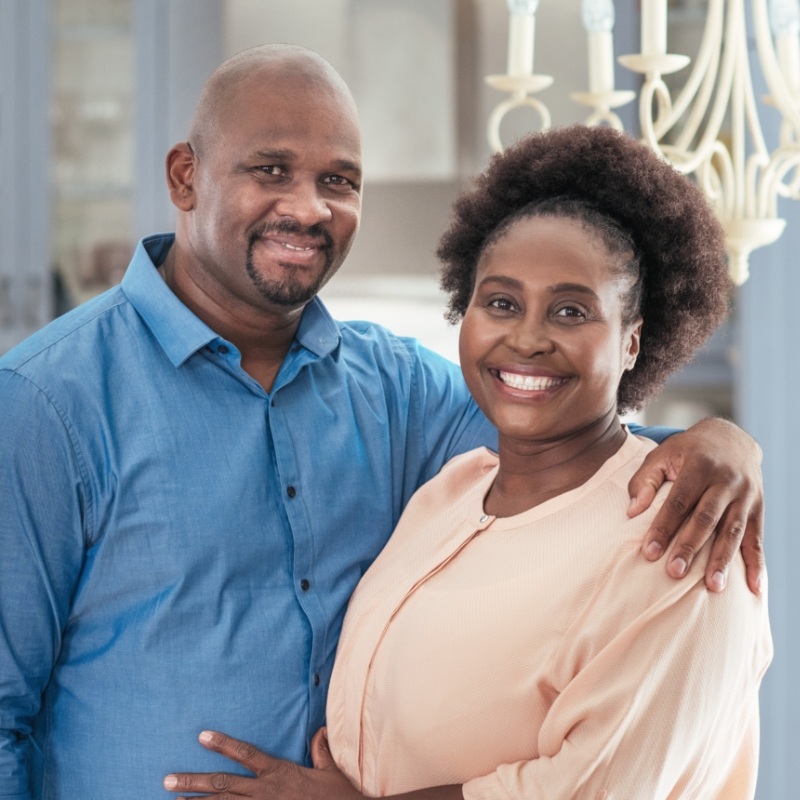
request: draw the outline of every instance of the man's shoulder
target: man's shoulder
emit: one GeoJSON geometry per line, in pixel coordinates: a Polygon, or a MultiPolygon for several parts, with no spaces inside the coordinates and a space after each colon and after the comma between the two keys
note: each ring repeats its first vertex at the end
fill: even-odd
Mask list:
{"type": "Polygon", "coordinates": [[[460,373],[458,366],[446,357],[428,347],[415,337],[398,335],[379,323],[365,320],[353,320],[351,321],[337,321],[345,352],[361,355],[368,355],[383,363],[385,358],[392,358],[404,364],[418,364],[448,373],[460,373]]]}
{"type": "Polygon", "coordinates": [[[117,324],[115,320],[117,310],[129,305],[123,292],[119,286],[115,286],[52,321],[14,347],[0,358],[0,369],[34,375],[41,370],[49,370],[54,362],[66,368],[82,369],[81,360],[86,351],[96,357],[102,345],[108,346],[108,337],[112,335],[117,324]]]}

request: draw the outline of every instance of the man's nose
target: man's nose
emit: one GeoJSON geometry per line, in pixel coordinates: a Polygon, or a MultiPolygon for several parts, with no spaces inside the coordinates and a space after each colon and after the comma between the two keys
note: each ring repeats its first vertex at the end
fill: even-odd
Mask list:
{"type": "Polygon", "coordinates": [[[310,226],[322,222],[330,221],[332,213],[326,199],[322,194],[321,188],[315,181],[307,180],[296,180],[282,188],[281,195],[275,205],[275,210],[280,216],[290,217],[304,226],[310,226]]]}

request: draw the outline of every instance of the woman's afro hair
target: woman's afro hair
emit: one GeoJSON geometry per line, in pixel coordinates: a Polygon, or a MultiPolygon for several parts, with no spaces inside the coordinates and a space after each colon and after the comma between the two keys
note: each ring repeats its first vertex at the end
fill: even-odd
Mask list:
{"type": "Polygon", "coordinates": [[[485,171],[477,177],[472,188],[455,201],[452,222],[440,240],[436,254],[442,262],[441,286],[449,296],[448,317],[454,324],[464,316],[473,290],[477,265],[486,246],[503,235],[503,223],[514,217],[535,216],[537,203],[554,210],[541,212],[551,216],[577,216],[591,228],[597,228],[597,216],[606,217],[629,234],[635,245],[642,286],[639,312],[644,320],[639,353],[634,369],[623,374],[618,393],[619,412],[637,409],[662,386],[669,374],[683,366],[719,325],[728,311],[729,283],[722,227],[699,189],[640,142],[610,128],[578,125],[532,134],[493,157],[485,171]],[[575,213],[574,208],[592,208],[592,213],[575,213]]]}

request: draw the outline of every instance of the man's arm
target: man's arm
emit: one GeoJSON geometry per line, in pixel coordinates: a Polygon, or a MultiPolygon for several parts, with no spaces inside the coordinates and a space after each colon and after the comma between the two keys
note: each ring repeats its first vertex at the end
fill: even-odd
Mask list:
{"type": "MultiPolygon", "coordinates": [[[[678,534],[667,565],[667,572],[676,579],[685,576],[695,556],[711,536],[715,536],[705,572],[705,585],[714,592],[724,589],[732,560],[740,547],[746,565],[747,581],[752,592],[760,594],[765,574],[763,550],[763,480],[761,472],[761,449],[751,437],[735,425],[723,419],[706,419],[685,431],[670,435],[650,454],[629,483],[629,493],[632,500],[628,515],[634,516],[645,510],[652,502],[659,487],[666,481],[675,481],[666,501],[656,516],[644,540],[643,551],[648,560],[657,560],[667,549],[670,541],[678,534]]],[[[648,433],[665,429],[642,429],[634,432],[656,439],[648,433]]]]}
{"type": "Polygon", "coordinates": [[[62,632],[69,613],[69,605],[82,564],[83,552],[75,457],[62,421],[48,400],[25,379],[13,373],[0,370],[0,532],[1,571],[0,594],[0,796],[5,800],[30,800],[30,735],[54,664],[60,649],[62,632]]]}

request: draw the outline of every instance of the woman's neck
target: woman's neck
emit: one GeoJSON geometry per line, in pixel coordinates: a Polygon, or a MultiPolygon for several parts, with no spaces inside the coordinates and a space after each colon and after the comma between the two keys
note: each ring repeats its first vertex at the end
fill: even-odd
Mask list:
{"type": "Polygon", "coordinates": [[[604,463],[619,450],[627,436],[617,414],[613,413],[604,417],[589,427],[558,440],[536,442],[511,440],[499,435],[499,466],[497,476],[484,501],[484,510],[489,514],[500,517],[514,516],[581,485],[591,478],[604,463]]]}

